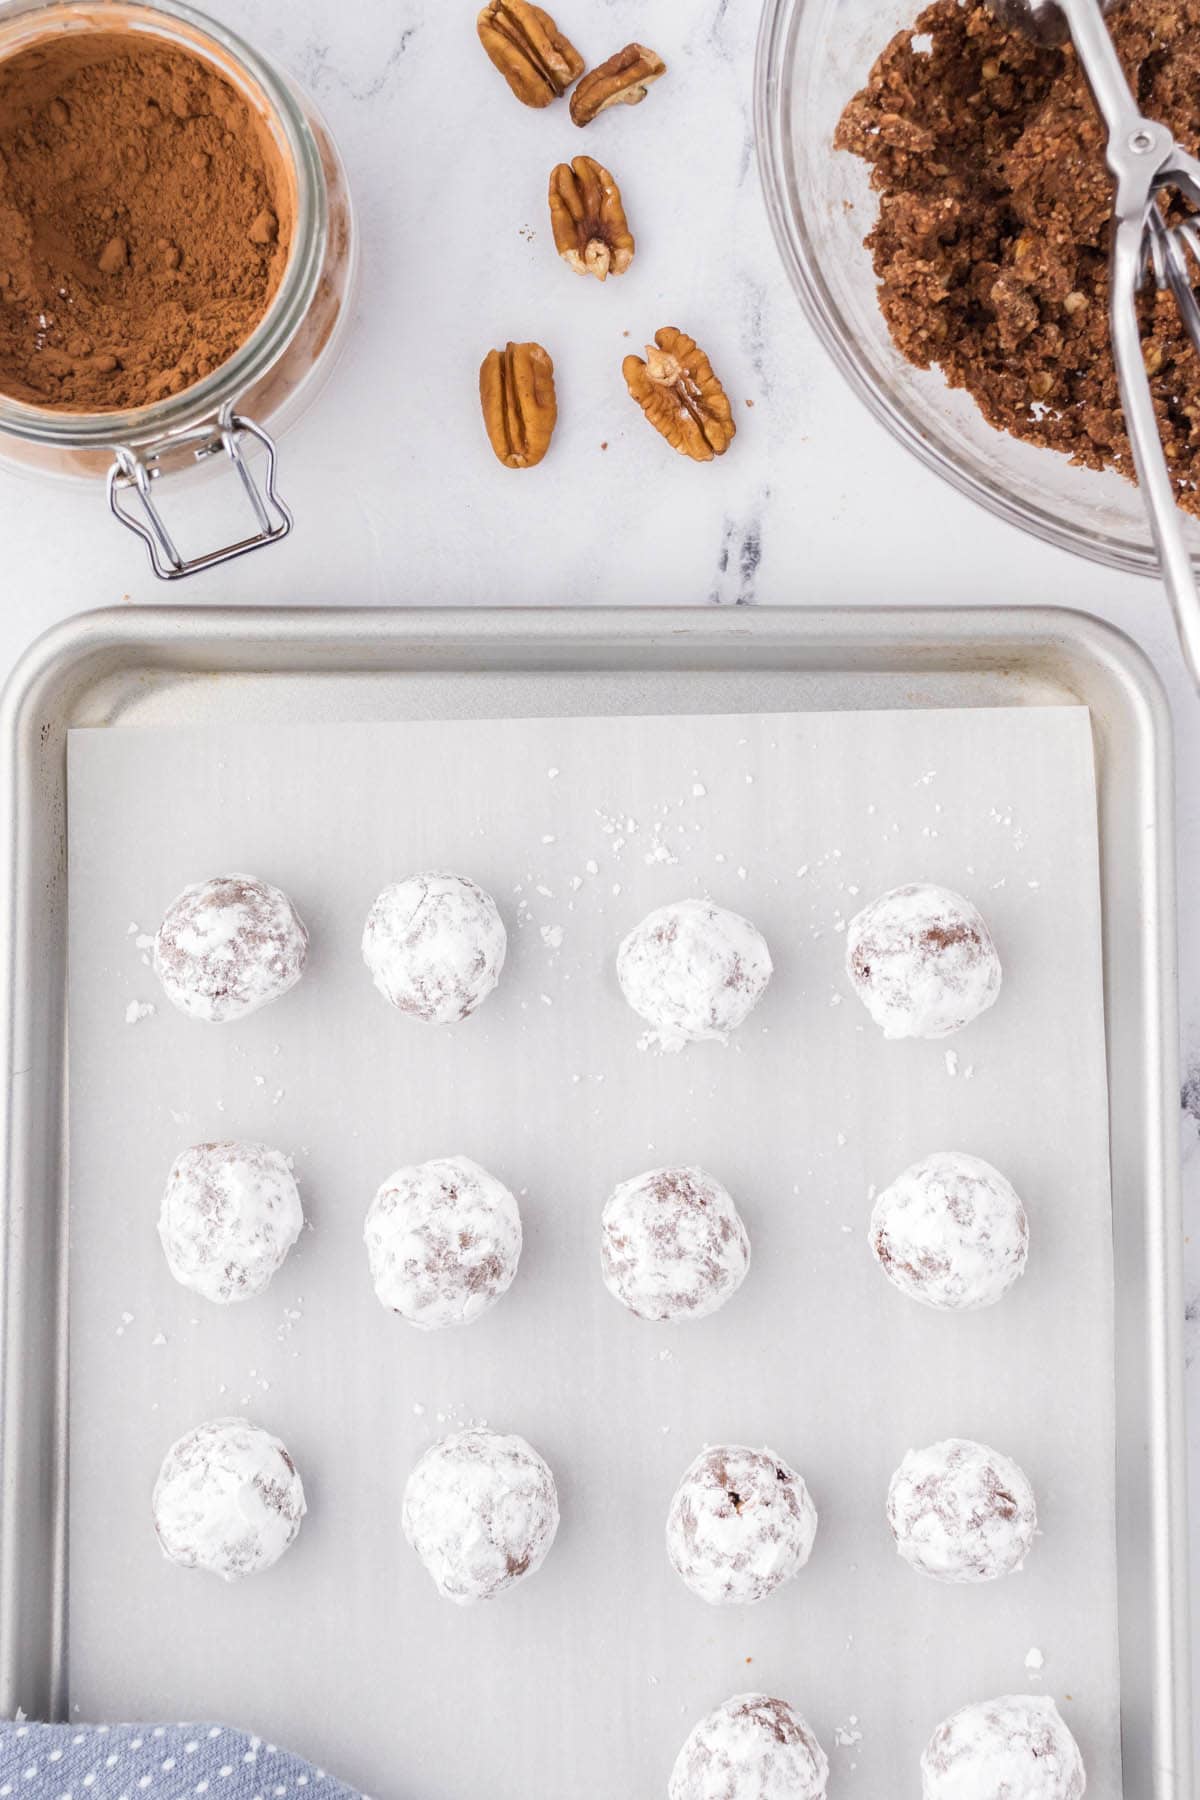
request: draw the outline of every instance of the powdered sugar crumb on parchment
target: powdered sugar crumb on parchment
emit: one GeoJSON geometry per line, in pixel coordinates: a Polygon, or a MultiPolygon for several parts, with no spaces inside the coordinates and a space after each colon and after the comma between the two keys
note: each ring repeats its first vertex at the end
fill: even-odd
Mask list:
{"type": "Polygon", "coordinates": [[[282,1316],[276,1328],[276,1339],[280,1342],[286,1342],[303,1318],[303,1299],[300,1295],[292,1306],[285,1306],[282,1310],[282,1316]]]}

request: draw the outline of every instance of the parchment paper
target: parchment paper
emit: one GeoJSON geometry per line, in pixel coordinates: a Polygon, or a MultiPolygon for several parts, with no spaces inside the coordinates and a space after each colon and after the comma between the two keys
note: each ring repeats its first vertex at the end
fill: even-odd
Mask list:
{"type": "Polygon", "coordinates": [[[1054,1693],[1083,1746],[1094,1800],[1120,1795],[1115,1607],[1112,1277],[1094,779],[1087,713],[1043,710],[74,732],[70,744],[71,1038],[71,1700],[79,1718],[218,1718],[275,1738],[389,1800],[654,1800],[693,1721],[738,1691],[781,1693],[808,1715],[832,1760],[831,1797],[917,1794],[919,1751],[941,1717],[965,1702],[1029,1688],[1054,1693]],[[378,1306],[367,1275],[361,1223],[375,1188],[397,1165],[459,1151],[481,1160],[520,1194],[527,1243],[517,1284],[482,1323],[422,1336],[378,1306]],[[409,1468],[431,1440],[472,1419],[526,1434],[557,1471],[563,1528],[543,1572],[488,1606],[460,1611],[442,1601],[399,1532],[400,1495],[409,1468]],[[976,1316],[939,1317],[893,1292],[865,1245],[870,1191],[933,1148],[964,1148],[997,1162],[1024,1194],[1033,1226],[1029,1274],[1000,1306],[976,1316]],[[992,1014],[944,1044],[886,1044],[844,984],[842,923],[879,891],[910,878],[945,882],[974,897],[992,924],[1007,974],[992,1014]],[[162,1560],[148,1502],[163,1451],[197,1421],[245,1414],[283,1435],[301,1467],[311,1508],[297,1545],[271,1573],[231,1588],[162,1560]],[[704,1443],[769,1444],[806,1475],[822,1519],[809,1569],[757,1609],[710,1610],[679,1584],[662,1550],[664,1515],[679,1474],[704,1443]],[[750,1279],[722,1313],[692,1326],[649,1326],[624,1313],[598,1278],[597,1216],[618,1179],[674,1159],[707,1165],[737,1196],[754,1241],[750,1279]],[[164,1175],[180,1147],[217,1136],[260,1138],[293,1154],[312,1228],[264,1298],[218,1310],[172,1283],[154,1232],[164,1175]],[[293,994],[239,1026],[205,1027],[169,1009],[138,946],[182,885],[213,873],[249,870],[285,887],[312,928],[311,969],[293,994]],[[619,937],[653,905],[700,892],[750,915],[769,937],[778,971],[762,1007],[732,1045],[647,1053],[612,972],[619,937]],[[954,1589],[920,1578],[897,1559],[883,1516],[888,1477],[908,1446],[973,1435],[1016,1457],[1034,1480],[1044,1532],[1024,1573],[998,1584],[954,1589]],[[425,866],[464,870],[496,893],[510,929],[510,960],[499,992],[462,1027],[432,1029],[394,1015],[374,990],[358,956],[364,914],[384,883],[425,866]]]}

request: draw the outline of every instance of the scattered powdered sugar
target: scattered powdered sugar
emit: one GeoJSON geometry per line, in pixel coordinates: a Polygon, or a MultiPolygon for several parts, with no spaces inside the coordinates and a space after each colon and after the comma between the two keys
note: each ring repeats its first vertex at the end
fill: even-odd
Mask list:
{"type": "Polygon", "coordinates": [[[140,1002],[134,999],[127,1004],[124,1014],[125,1025],[135,1025],[154,1015],[156,1011],[155,1004],[147,1002],[140,1002]]]}
{"type": "Polygon", "coordinates": [[[1036,1647],[1032,1647],[1027,1651],[1024,1661],[1024,1665],[1027,1672],[1034,1677],[1038,1676],[1044,1668],[1045,1659],[1042,1651],[1036,1647]]]}
{"type": "Polygon", "coordinates": [[[303,1296],[298,1296],[294,1305],[290,1307],[285,1306],[282,1311],[282,1316],[276,1328],[276,1338],[280,1343],[285,1342],[289,1339],[297,1325],[303,1320],[303,1296]]]}
{"type": "Polygon", "coordinates": [[[855,1747],[863,1741],[863,1733],[858,1724],[858,1716],[852,1714],[846,1723],[836,1726],[834,1736],[835,1742],[839,1747],[848,1748],[855,1747]]]}

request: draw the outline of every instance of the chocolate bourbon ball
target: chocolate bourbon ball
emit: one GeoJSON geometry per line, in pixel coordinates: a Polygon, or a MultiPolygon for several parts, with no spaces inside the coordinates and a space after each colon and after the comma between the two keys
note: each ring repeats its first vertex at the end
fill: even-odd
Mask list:
{"type": "Polygon", "coordinates": [[[303,1229],[304,1219],[298,1188],[286,1158],[279,1151],[260,1144],[219,1142],[196,1145],[184,1151],[172,1165],[162,1201],[158,1231],[168,1265],[177,1282],[210,1300],[221,1304],[252,1298],[264,1292],[303,1229]]]}
{"type": "Polygon", "coordinates": [[[915,1570],[945,1583],[970,1584],[992,1581],[1022,1568],[1037,1531],[1035,1496],[1027,1477],[1013,1460],[972,1440],[952,1439],[907,1453],[888,1487],[887,1517],[901,1557],[915,1570]]]}
{"type": "Polygon", "coordinates": [[[923,1800],[1081,1800],[1086,1788],[1086,1776],[1079,1748],[1050,1696],[1005,1696],[965,1707],[940,1724],[921,1757],[923,1800]]]}
{"type": "Polygon", "coordinates": [[[434,1330],[473,1322],[494,1305],[514,1280],[522,1248],[522,1227],[517,1201],[500,1181],[467,1157],[452,1157],[398,1170],[380,1187],[368,1211],[364,1233],[372,1279],[379,1301],[421,1329],[434,1330]]]}
{"type": "Polygon", "coordinates": [[[774,1699],[766,1694],[736,1694],[699,1723],[678,1755],[667,1790],[667,1800],[823,1800],[829,1776],[829,1761],[807,1722],[783,1699],[774,1699]]]}
{"type": "Polygon", "coordinates": [[[153,965],[170,1003],[189,1016],[215,1023],[243,1018],[284,994],[302,978],[308,952],[308,932],[287,896],[275,887],[246,875],[229,875],[188,887],[170,906],[155,937],[153,965]]]}
{"type": "Polygon", "coordinates": [[[1001,1299],[1024,1272],[1028,1258],[1029,1226],[1023,1203],[1006,1178],[986,1161],[962,1152],[936,1152],[910,1167],[876,1198],[868,1236],[874,1255],[893,1285],[911,1298],[939,1311],[974,1310],[991,1306],[1001,1299]]]}
{"type": "Polygon", "coordinates": [[[559,1521],[557,1492],[551,1469],[523,1438],[472,1427],[433,1444],[417,1464],[406,1483],[402,1513],[403,1532],[444,1597],[462,1606],[492,1598],[541,1566],[554,1540],[559,1521]]]}
{"type": "Polygon", "coordinates": [[[802,1478],[770,1450],[757,1451],[741,1446],[721,1446],[703,1451],[689,1467],[671,1503],[667,1525],[667,1555],[682,1580],[697,1595],[712,1605],[757,1603],[798,1573],[809,1559],[817,1528],[817,1512],[802,1478]]]}
{"type": "Polygon", "coordinates": [[[405,1014],[432,1023],[454,1023],[470,1016],[496,987],[506,958],[507,940],[505,927],[492,897],[467,877],[446,873],[416,874],[383,890],[366,918],[361,951],[377,988],[392,1005],[405,1014]]]}
{"type": "Polygon", "coordinates": [[[678,1756],[669,1783],[668,1800],[824,1800],[829,1770],[827,1757],[807,1722],[783,1700],[760,1694],[746,1694],[731,1698],[700,1722],[690,1734],[678,1756]]]}
{"type": "Polygon", "coordinates": [[[610,1293],[640,1318],[655,1321],[699,1319],[718,1310],[742,1284],[750,1264],[750,1240],[732,1197],[720,1183],[699,1168],[681,1167],[653,1170],[620,1184],[606,1203],[602,1217],[601,1263],[604,1281],[610,1293]]]}
{"type": "Polygon", "coordinates": [[[711,1039],[723,1041],[748,1018],[764,992],[774,969],[764,938],[749,921],[708,901],[687,900],[653,911],[625,938],[617,954],[617,975],[627,1002],[649,1024],[662,1049],[677,1049],[690,1042],[711,1039]]]}
{"type": "Polygon", "coordinates": [[[204,1569],[230,1581],[271,1568],[296,1539],[306,1507],[300,1476],[285,1446],[268,1431],[238,1419],[220,1419],[199,1426],[178,1440],[166,1454],[153,1493],[154,1523],[165,1556],[184,1566],[204,1569]]]}
{"type": "Polygon", "coordinates": [[[984,919],[969,901],[945,888],[928,885],[899,886],[860,912],[847,929],[846,966],[853,988],[887,1038],[941,1038],[959,1030],[993,1006],[1002,985],[999,959],[984,919]]]}

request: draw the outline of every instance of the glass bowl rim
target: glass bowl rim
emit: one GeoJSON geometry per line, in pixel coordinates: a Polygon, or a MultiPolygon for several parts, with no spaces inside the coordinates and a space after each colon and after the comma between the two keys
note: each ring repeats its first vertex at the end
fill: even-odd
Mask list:
{"type": "Polygon", "coordinates": [[[775,243],[797,297],[818,338],[853,392],[901,444],[945,482],[990,512],[1047,543],[1117,570],[1158,577],[1158,558],[1150,543],[1085,528],[1015,497],[999,483],[980,475],[930,437],[902,402],[887,389],[869,359],[863,356],[827,284],[823,280],[802,219],[788,198],[792,189],[790,49],[805,0],[765,0],[757,40],[754,76],[754,129],[760,184],[775,243]]]}

